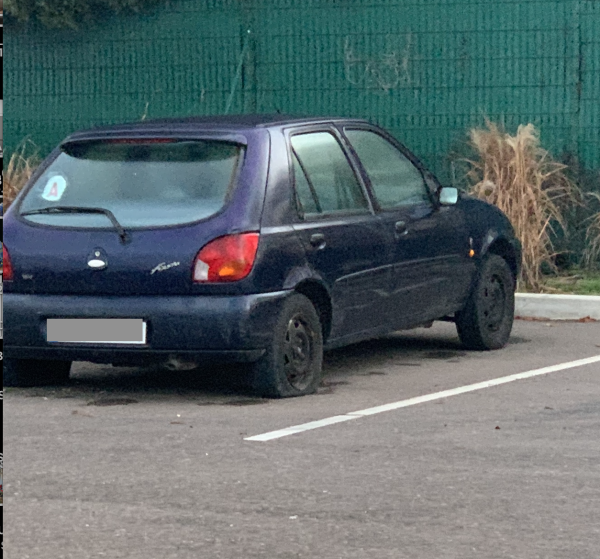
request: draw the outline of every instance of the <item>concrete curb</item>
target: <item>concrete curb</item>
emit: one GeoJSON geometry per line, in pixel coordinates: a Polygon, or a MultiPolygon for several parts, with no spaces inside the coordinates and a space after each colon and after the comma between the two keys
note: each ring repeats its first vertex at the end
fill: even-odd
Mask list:
{"type": "Polygon", "coordinates": [[[556,320],[578,320],[589,318],[596,320],[600,320],[600,296],[564,295],[516,293],[516,301],[515,316],[525,318],[534,318],[556,320]]]}

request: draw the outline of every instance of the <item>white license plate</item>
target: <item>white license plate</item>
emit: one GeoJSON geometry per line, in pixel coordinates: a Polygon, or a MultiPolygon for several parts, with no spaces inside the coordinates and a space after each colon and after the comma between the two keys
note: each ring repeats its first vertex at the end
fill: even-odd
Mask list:
{"type": "Polygon", "coordinates": [[[52,343],[76,343],[99,344],[146,344],[146,322],[142,319],[47,319],[47,342],[52,343]]]}

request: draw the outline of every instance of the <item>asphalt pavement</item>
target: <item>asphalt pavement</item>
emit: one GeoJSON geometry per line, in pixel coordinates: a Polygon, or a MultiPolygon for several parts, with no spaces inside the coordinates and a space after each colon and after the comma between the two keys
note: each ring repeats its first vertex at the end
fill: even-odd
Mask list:
{"type": "Polygon", "coordinates": [[[288,400],[266,400],[252,397],[239,369],[214,367],[201,372],[178,372],[75,364],[72,384],[64,388],[6,389],[4,396],[4,555],[10,559],[85,559],[98,557],[144,559],[441,558],[597,559],[600,555],[600,359],[600,322],[581,323],[517,321],[509,347],[496,352],[465,352],[459,345],[453,325],[444,323],[337,350],[326,354],[324,383],[317,395],[288,400]],[[289,427],[346,415],[352,418],[266,441],[247,439],[289,427]],[[354,418],[355,411],[408,400],[412,405],[354,418]],[[534,371],[536,375],[491,386],[486,381],[534,371]],[[480,383],[486,384],[464,393],[455,389],[480,383]],[[436,393],[431,402],[412,399],[436,393]]]}

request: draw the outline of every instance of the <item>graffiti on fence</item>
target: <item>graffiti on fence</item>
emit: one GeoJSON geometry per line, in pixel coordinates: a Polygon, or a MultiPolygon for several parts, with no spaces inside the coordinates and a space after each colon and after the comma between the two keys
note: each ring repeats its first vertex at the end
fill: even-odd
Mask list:
{"type": "Polygon", "coordinates": [[[358,54],[350,36],[346,37],[344,48],[344,68],[346,80],[356,86],[386,94],[391,90],[400,86],[412,84],[411,71],[411,63],[414,59],[414,44],[412,32],[404,35],[404,46],[400,49],[387,49],[374,55],[358,54]]]}

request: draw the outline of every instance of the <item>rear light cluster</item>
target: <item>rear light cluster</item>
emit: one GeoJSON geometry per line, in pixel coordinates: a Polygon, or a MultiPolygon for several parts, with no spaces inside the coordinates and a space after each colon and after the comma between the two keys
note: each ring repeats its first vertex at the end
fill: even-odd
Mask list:
{"type": "Polygon", "coordinates": [[[224,236],[211,241],[201,249],[196,257],[193,272],[193,282],[198,283],[230,282],[240,280],[248,276],[253,266],[255,260],[259,239],[259,233],[244,233],[224,236]]]}
{"type": "Polygon", "coordinates": [[[13,270],[12,266],[8,252],[6,248],[3,243],[3,281],[13,281],[13,270]]]}

